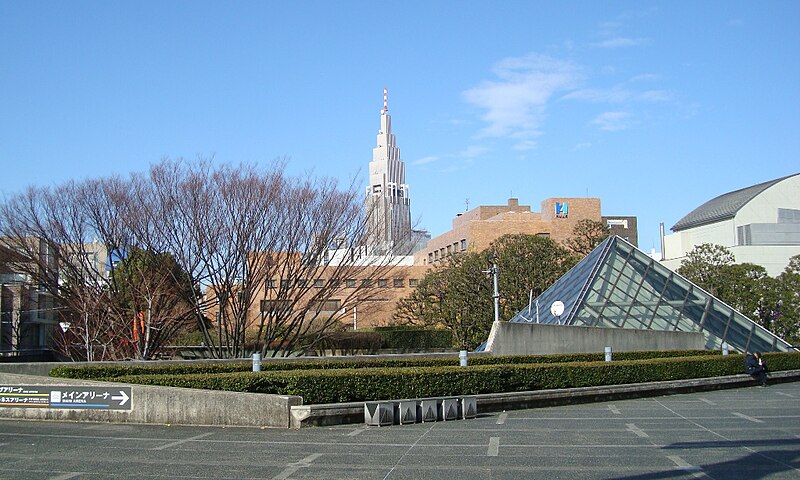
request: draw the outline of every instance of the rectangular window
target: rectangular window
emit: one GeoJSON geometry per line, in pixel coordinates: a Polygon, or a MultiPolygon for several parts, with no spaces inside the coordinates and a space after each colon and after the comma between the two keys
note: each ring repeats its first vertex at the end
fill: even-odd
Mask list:
{"type": "Polygon", "coordinates": [[[462,239],[460,242],[460,248],[462,252],[467,250],[467,241],[466,239],[462,239]]]}
{"type": "Polygon", "coordinates": [[[361,286],[364,288],[371,288],[372,286],[372,280],[370,279],[362,279],[361,286]]]}
{"type": "Polygon", "coordinates": [[[280,285],[281,289],[286,289],[290,288],[290,280],[288,279],[281,279],[280,281],[280,285]]]}
{"type": "Polygon", "coordinates": [[[386,279],[378,279],[377,282],[378,287],[380,288],[384,288],[388,287],[388,280],[386,279]]]}
{"type": "Polygon", "coordinates": [[[324,286],[324,280],[322,279],[315,279],[313,284],[315,288],[323,288],[324,286]]]}
{"type": "Polygon", "coordinates": [[[404,279],[402,278],[395,278],[393,282],[393,286],[396,288],[403,288],[404,286],[404,279]]]}
{"type": "Polygon", "coordinates": [[[409,287],[414,288],[416,288],[418,285],[418,279],[412,279],[409,279],[409,287]]]}
{"type": "Polygon", "coordinates": [[[448,256],[451,255],[452,251],[452,249],[451,245],[448,245],[446,248],[446,253],[448,256]]]}
{"type": "Polygon", "coordinates": [[[297,285],[299,288],[303,288],[307,286],[308,284],[308,280],[303,278],[299,279],[298,278],[297,285]]]}
{"type": "Polygon", "coordinates": [[[320,301],[312,302],[309,306],[309,310],[314,312],[327,313],[333,313],[338,312],[341,308],[341,301],[337,299],[330,299],[332,300],[320,301]]]}
{"type": "Polygon", "coordinates": [[[265,287],[269,289],[273,289],[276,288],[276,283],[275,279],[267,279],[265,283],[265,287]]]}
{"type": "Polygon", "coordinates": [[[331,288],[339,288],[340,284],[341,284],[340,280],[336,279],[330,279],[328,282],[328,286],[331,288]]]}
{"type": "Polygon", "coordinates": [[[355,288],[356,286],[356,279],[349,278],[347,279],[346,280],[346,287],[349,288],[355,288]]]}
{"type": "Polygon", "coordinates": [[[289,301],[285,300],[260,300],[260,309],[262,313],[271,314],[275,315],[276,314],[285,315],[291,313],[291,305],[289,301]]]}
{"type": "Polygon", "coordinates": [[[433,263],[434,259],[434,255],[433,252],[429,252],[428,255],[428,264],[433,263]]]}

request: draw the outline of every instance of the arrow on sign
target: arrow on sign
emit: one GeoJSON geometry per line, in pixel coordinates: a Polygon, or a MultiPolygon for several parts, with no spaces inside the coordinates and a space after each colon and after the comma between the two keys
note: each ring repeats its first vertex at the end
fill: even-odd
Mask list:
{"type": "Polygon", "coordinates": [[[120,406],[122,406],[126,404],[129,399],[128,395],[123,391],[119,391],[121,395],[117,396],[112,395],[111,399],[120,401],[120,406]]]}

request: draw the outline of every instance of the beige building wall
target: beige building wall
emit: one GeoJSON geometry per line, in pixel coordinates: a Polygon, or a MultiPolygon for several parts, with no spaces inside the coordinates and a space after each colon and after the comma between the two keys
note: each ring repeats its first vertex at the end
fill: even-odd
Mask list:
{"type": "Polygon", "coordinates": [[[414,261],[415,265],[434,265],[451,255],[466,251],[483,251],[496,239],[507,234],[519,234],[540,235],[549,237],[558,243],[562,243],[569,238],[578,222],[585,219],[602,222],[600,198],[550,198],[541,202],[541,212],[532,212],[530,205],[519,205],[518,199],[510,198],[505,206],[480,206],[457,216],[452,222],[451,230],[431,239],[423,250],[415,254],[414,261]],[[569,205],[566,216],[556,214],[556,203],[569,205]]]}
{"type": "MultiPolygon", "coordinates": [[[[349,328],[359,330],[373,327],[390,325],[398,301],[407,296],[414,290],[429,268],[425,266],[406,265],[388,268],[371,266],[355,267],[347,267],[348,273],[340,282],[334,293],[327,295],[320,318],[336,318],[349,328]],[[376,268],[380,271],[377,275],[376,268]]],[[[264,287],[259,290],[247,312],[249,328],[256,328],[261,320],[262,310],[266,305],[262,302],[281,301],[277,294],[281,281],[305,280],[306,287],[291,287],[287,294],[300,296],[295,310],[301,310],[314,300],[317,290],[327,287],[335,272],[341,279],[342,271],[334,267],[325,267],[315,278],[301,279],[285,279],[277,277],[266,280],[264,287]]],[[[216,323],[218,307],[213,305],[204,312],[212,323],[216,323]]],[[[213,289],[206,290],[207,300],[213,304],[213,289]]]]}

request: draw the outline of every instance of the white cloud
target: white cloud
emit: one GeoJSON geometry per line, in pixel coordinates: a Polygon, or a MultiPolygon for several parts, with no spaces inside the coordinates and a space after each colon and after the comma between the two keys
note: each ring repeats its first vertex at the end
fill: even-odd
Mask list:
{"type": "Polygon", "coordinates": [[[571,150],[572,151],[578,151],[588,149],[592,147],[592,143],[588,142],[583,142],[575,145],[571,150]]]}
{"type": "Polygon", "coordinates": [[[616,48],[638,46],[647,43],[647,39],[637,38],[615,37],[591,44],[592,46],[602,48],[616,48]]]}
{"type": "Polygon", "coordinates": [[[654,81],[659,80],[663,77],[659,76],[661,75],[649,73],[647,74],[640,74],[633,77],[628,81],[632,83],[643,81],[654,81]]]}
{"type": "Polygon", "coordinates": [[[626,129],[630,126],[630,122],[631,114],[627,112],[615,111],[611,111],[602,113],[591,122],[593,124],[598,125],[601,130],[610,131],[618,131],[626,129]]]}
{"type": "Polygon", "coordinates": [[[563,61],[544,55],[531,54],[527,56],[505,59],[497,63],[492,69],[498,80],[486,81],[477,86],[463,92],[464,98],[471,104],[486,111],[481,118],[488,124],[481,132],[481,136],[494,137],[509,137],[519,140],[517,148],[527,149],[535,146],[534,139],[539,136],[547,104],[556,92],[572,89],[580,83],[583,77],[581,69],[576,65],[568,61],[563,61]]]}
{"type": "Polygon", "coordinates": [[[631,101],[650,102],[661,102],[671,100],[673,95],[669,92],[664,90],[649,90],[640,92],[623,87],[618,85],[607,89],[602,89],[590,88],[577,90],[564,95],[561,99],[570,100],[576,100],[594,103],[622,103],[631,101]]]}
{"type": "Polygon", "coordinates": [[[473,146],[468,147],[464,150],[455,155],[456,157],[467,158],[474,158],[488,152],[489,150],[488,148],[480,146],[473,146]]]}
{"type": "Polygon", "coordinates": [[[440,158],[437,156],[428,156],[417,159],[411,162],[412,165],[422,165],[434,162],[438,160],[440,158]]]}
{"type": "Polygon", "coordinates": [[[610,89],[594,89],[590,88],[578,90],[569,93],[563,96],[562,99],[584,101],[596,103],[618,103],[628,101],[632,96],[632,92],[623,89],[619,87],[614,87],[610,89]]]}

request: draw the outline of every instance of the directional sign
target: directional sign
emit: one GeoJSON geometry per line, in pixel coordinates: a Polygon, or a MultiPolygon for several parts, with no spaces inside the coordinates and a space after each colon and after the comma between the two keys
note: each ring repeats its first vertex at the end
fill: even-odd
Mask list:
{"type": "Polygon", "coordinates": [[[131,387],[117,387],[111,388],[100,386],[34,386],[0,385],[0,407],[48,408],[130,410],[132,403],[131,387]]]}

